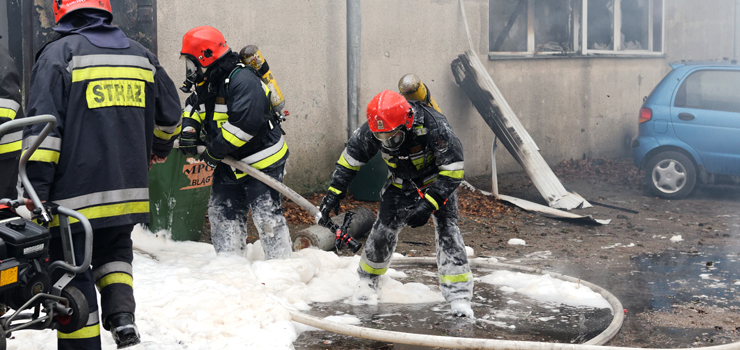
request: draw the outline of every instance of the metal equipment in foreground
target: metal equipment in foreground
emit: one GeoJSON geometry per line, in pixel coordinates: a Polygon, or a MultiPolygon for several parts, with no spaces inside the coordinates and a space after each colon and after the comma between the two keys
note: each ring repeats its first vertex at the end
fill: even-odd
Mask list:
{"type": "MultiPolygon", "coordinates": [[[[6,337],[10,337],[14,331],[31,330],[56,329],[65,333],[71,333],[85,326],[89,313],[87,301],[81,291],[67,284],[78,274],[89,269],[92,256],[92,228],[86,217],[78,212],[50,203],[42,203],[31,185],[26,172],[26,164],[56,123],[56,118],[51,114],[14,120],[0,125],[0,137],[10,130],[33,124],[47,123],[40,135],[32,141],[32,145],[21,157],[19,175],[26,191],[36,207],[33,213],[41,223],[49,224],[57,215],[65,259],[61,261],[49,262],[49,244],[51,237],[48,228],[21,217],[7,219],[0,221],[0,316],[0,350],[6,349],[6,337]],[[80,265],[76,264],[69,217],[76,219],[82,224],[85,232],[85,249],[84,258],[80,265]],[[52,273],[58,269],[64,270],[64,274],[56,281],[51,280],[52,273]]],[[[24,204],[22,199],[0,199],[0,205],[15,209],[24,204]]]]}
{"type": "MultiPolygon", "coordinates": [[[[291,238],[293,242],[293,249],[296,251],[311,247],[316,247],[321,250],[330,251],[336,249],[336,237],[335,232],[325,226],[319,225],[313,225],[302,230],[291,233],[291,238]]],[[[341,225],[344,221],[346,213],[352,213],[352,219],[347,231],[352,233],[353,242],[358,243],[358,240],[366,237],[371,229],[375,220],[375,214],[369,209],[365,207],[358,207],[330,218],[334,225],[341,225]]]]}

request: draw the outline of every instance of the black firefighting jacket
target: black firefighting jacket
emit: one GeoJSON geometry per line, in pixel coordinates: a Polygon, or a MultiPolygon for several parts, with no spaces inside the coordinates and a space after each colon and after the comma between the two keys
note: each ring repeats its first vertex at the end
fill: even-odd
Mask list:
{"type": "MultiPolygon", "coordinates": [[[[21,105],[20,78],[14,61],[5,47],[0,46],[0,125],[6,122],[16,119],[23,118],[23,112],[21,105]]],[[[21,149],[22,129],[10,130],[5,134],[0,136],[0,160],[14,157],[20,154],[21,149]]]]}
{"type": "MultiPolygon", "coordinates": [[[[31,157],[27,168],[30,180],[40,198],[79,211],[91,221],[93,229],[149,222],[148,172],[150,153],[164,158],[171,150],[175,137],[180,131],[180,105],[175,86],[154,55],[137,42],[130,40],[130,47],[121,49],[101,48],[94,46],[83,35],[73,34],[63,37],[47,45],[40,54],[32,71],[31,88],[27,111],[29,116],[52,114],[57,118],[56,126],[40,147],[31,157]]],[[[24,151],[45,126],[36,125],[24,128],[24,151]]],[[[71,219],[75,231],[82,228],[71,219]]],[[[56,219],[49,226],[58,226],[56,219]]]]}
{"type": "Polygon", "coordinates": [[[443,115],[431,108],[423,105],[417,101],[410,101],[414,112],[414,122],[411,130],[406,131],[406,138],[397,151],[390,151],[382,147],[381,143],[374,136],[366,122],[354,132],[337,163],[329,190],[340,195],[344,193],[362,165],[366,164],[379,150],[391,173],[385,186],[392,185],[402,189],[409,195],[415,195],[420,191],[424,196],[437,210],[444,205],[447,199],[457,188],[462,181],[464,173],[464,159],[462,146],[443,115]]]}
{"type": "MultiPolygon", "coordinates": [[[[194,127],[199,135],[200,131],[205,132],[207,151],[215,158],[222,159],[227,155],[248,164],[257,169],[265,169],[289,156],[287,144],[278,125],[273,122],[271,117],[272,113],[269,97],[270,91],[253,70],[238,64],[238,54],[230,53],[219,61],[215,71],[208,75],[209,83],[197,88],[196,93],[189,98],[183,111],[183,128],[190,126],[194,127]]],[[[232,169],[235,179],[245,178],[246,174],[236,169],[232,169]]],[[[219,167],[227,165],[219,163],[219,167]]]]}

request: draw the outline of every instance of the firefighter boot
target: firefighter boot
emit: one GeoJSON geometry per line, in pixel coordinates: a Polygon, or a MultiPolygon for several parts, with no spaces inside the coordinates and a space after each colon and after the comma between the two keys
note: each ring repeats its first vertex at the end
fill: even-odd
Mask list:
{"type": "Polygon", "coordinates": [[[353,304],[377,304],[378,299],[377,288],[378,284],[379,276],[372,278],[364,276],[361,276],[360,279],[356,285],[352,300],[353,304]]]}
{"type": "Polygon", "coordinates": [[[141,342],[138,329],[134,322],[134,316],[129,313],[118,313],[108,317],[106,321],[113,338],[115,340],[118,350],[136,345],[141,342]]]}
{"type": "Polygon", "coordinates": [[[455,316],[459,317],[463,317],[474,318],[474,313],[472,309],[468,300],[464,299],[457,299],[459,300],[454,300],[450,302],[451,307],[451,311],[455,316]]]}

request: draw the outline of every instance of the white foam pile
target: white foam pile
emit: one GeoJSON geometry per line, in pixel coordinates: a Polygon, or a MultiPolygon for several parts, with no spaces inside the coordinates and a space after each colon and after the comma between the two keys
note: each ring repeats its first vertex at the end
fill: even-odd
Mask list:
{"type": "Polygon", "coordinates": [[[514,293],[519,293],[541,302],[562,304],[577,307],[607,308],[612,309],[607,300],[600,295],[584,285],[553,278],[548,275],[534,275],[508,271],[500,270],[480,278],[480,282],[501,286],[500,288],[503,292],[514,293]]]}
{"type": "MultiPolygon", "coordinates": [[[[259,243],[249,246],[245,254],[216,254],[210,244],[191,242],[174,242],[162,234],[155,235],[137,227],[133,234],[135,250],[134,269],[134,288],[137,305],[136,322],[140,330],[143,343],[131,350],[219,349],[289,349],[300,333],[309,329],[291,321],[287,308],[306,310],[312,302],[346,302],[351,296],[358,277],[356,272],[360,256],[344,257],[315,249],[307,249],[294,253],[289,260],[262,261],[259,243]]],[[[529,276],[501,271],[484,277],[482,282],[506,285],[523,294],[548,301],[576,301],[597,307],[609,307],[607,302],[584,286],[577,289],[567,283],[544,276],[529,276]]],[[[406,276],[402,271],[391,269],[380,280],[380,302],[397,303],[427,303],[444,301],[438,290],[419,283],[402,283],[406,276]]],[[[56,350],[55,331],[15,331],[14,338],[8,340],[8,350],[56,350]]],[[[111,350],[116,348],[110,333],[101,329],[103,349],[111,350]]],[[[331,320],[348,324],[359,324],[359,319],[352,315],[335,315],[331,320]]]]}

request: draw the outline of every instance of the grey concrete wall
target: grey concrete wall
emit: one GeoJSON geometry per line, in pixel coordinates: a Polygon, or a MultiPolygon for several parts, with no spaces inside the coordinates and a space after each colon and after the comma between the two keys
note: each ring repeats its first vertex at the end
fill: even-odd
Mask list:
{"type": "MultiPolygon", "coordinates": [[[[513,109],[539,146],[544,157],[552,165],[569,158],[592,157],[629,157],[629,141],[636,132],[637,116],[642,100],[670,69],[668,60],[715,58],[732,54],[733,0],[694,1],[690,0],[666,0],[666,36],[667,58],[592,58],[487,60],[488,0],[464,0],[473,41],[494,80],[513,109]]],[[[291,152],[286,183],[301,193],[323,189],[346,140],[346,1],[246,0],[228,0],[207,2],[188,0],[158,0],[159,58],[176,83],[183,79],[183,63],[178,60],[182,34],[197,25],[211,25],[222,31],[231,47],[237,50],[248,44],[257,44],[269,62],[287,99],[286,108],[292,113],[285,127],[291,152]],[[263,22],[267,13],[271,22],[263,22]]],[[[385,89],[396,90],[399,78],[407,73],[416,73],[426,83],[465,146],[466,176],[486,175],[491,173],[490,147],[493,135],[452,76],[449,63],[469,48],[458,0],[373,0],[362,2],[362,49],[360,105],[363,116],[365,104],[377,93],[385,89]]],[[[497,161],[499,172],[515,171],[520,168],[501,147],[497,161]]]]}
{"type": "Polygon", "coordinates": [[[727,58],[732,58],[734,53],[734,41],[736,33],[734,33],[735,0],[716,0],[706,1],[684,0],[666,0],[666,53],[669,61],[688,60],[707,60],[727,58]]]}

